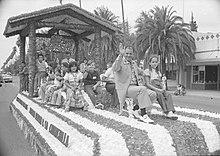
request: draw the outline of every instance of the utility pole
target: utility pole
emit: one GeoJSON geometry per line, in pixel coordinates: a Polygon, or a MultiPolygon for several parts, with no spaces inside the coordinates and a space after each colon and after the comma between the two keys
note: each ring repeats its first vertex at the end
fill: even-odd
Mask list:
{"type": "Polygon", "coordinates": [[[125,26],[124,13],[123,0],[121,0],[122,14],[123,23],[123,27],[124,39],[124,45],[126,40],[125,37],[125,26]]]}
{"type": "Polygon", "coordinates": [[[183,1],[183,22],[184,20],[184,0],[183,1]]]}
{"type": "Polygon", "coordinates": [[[81,9],[81,0],[79,0],[79,3],[81,9]]]}

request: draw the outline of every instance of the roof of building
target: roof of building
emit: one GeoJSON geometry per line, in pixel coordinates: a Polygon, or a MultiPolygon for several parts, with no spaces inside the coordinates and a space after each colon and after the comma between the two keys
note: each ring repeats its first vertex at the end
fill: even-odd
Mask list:
{"type": "Polygon", "coordinates": [[[84,33],[85,38],[86,37],[90,36],[94,33],[89,33],[89,31],[85,29],[82,28],[84,27],[89,28],[89,27],[93,28],[97,27],[101,29],[103,35],[106,33],[110,33],[120,32],[120,28],[108,21],[102,18],[97,16],[94,14],[76,6],[77,5],[69,4],[64,4],[66,5],[61,5],[44,9],[28,13],[22,14],[9,18],[7,24],[5,28],[4,35],[7,37],[13,36],[19,34],[26,28],[27,28],[29,22],[34,21],[44,23],[50,23],[65,24],[69,26],[74,25],[75,27],[72,26],[73,29],[68,29],[71,31],[75,34],[80,34],[84,33]]]}
{"type": "Polygon", "coordinates": [[[209,33],[211,32],[207,33],[195,32],[193,32],[193,36],[197,42],[200,41],[202,41],[214,39],[219,39],[220,37],[220,32],[218,33],[209,33]]]}
{"type": "Polygon", "coordinates": [[[220,58],[214,58],[210,59],[197,59],[193,60],[189,63],[186,65],[216,65],[220,64],[220,58]]]}

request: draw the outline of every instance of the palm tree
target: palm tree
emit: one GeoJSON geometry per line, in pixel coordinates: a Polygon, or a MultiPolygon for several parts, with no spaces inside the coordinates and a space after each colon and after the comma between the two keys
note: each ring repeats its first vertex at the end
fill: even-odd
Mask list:
{"type": "Polygon", "coordinates": [[[172,56],[175,60],[175,63],[180,67],[178,68],[183,69],[187,61],[194,58],[195,42],[189,27],[189,24],[184,23],[182,17],[174,15],[177,11],[172,11],[172,6],[170,9],[169,6],[160,8],[157,6],[153,9],[151,9],[149,13],[142,12],[140,17],[136,20],[137,26],[136,24],[137,32],[136,30],[137,35],[136,44],[136,50],[139,51],[139,57],[142,58],[152,53],[160,55],[161,59],[161,67],[162,73],[166,73],[166,60],[169,65],[172,56]]]}
{"type": "MultiPolygon", "coordinates": [[[[104,68],[106,67],[106,63],[107,63],[114,60],[116,58],[118,50],[119,44],[120,43],[122,42],[123,38],[122,34],[106,34],[106,35],[101,37],[101,56],[100,60],[102,60],[101,63],[101,67],[104,68]]],[[[118,18],[120,18],[110,11],[107,7],[101,6],[102,7],[97,7],[96,10],[94,10],[95,15],[100,17],[111,22],[112,23],[116,25],[118,24],[118,18]]],[[[94,51],[92,50],[95,48],[95,44],[96,42],[97,41],[93,40],[90,45],[90,51],[94,51]]]]}
{"type": "Polygon", "coordinates": [[[94,10],[95,15],[105,19],[106,20],[107,20],[116,25],[117,23],[118,25],[118,21],[119,17],[115,15],[113,15],[115,14],[111,12],[107,7],[101,6],[99,7],[97,7],[96,10],[94,10]]]}

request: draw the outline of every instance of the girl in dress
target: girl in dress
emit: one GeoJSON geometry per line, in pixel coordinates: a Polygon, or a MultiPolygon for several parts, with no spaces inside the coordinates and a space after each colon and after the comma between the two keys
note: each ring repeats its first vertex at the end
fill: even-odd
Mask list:
{"type": "Polygon", "coordinates": [[[161,83],[161,78],[162,76],[158,68],[159,60],[159,59],[158,55],[152,55],[149,59],[148,63],[149,67],[149,68],[145,70],[145,74],[147,75],[145,78],[146,86],[150,89],[154,90],[157,94],[157,98],[158,102],[160,105],[164,113],[168,118],[177,119],[177,117],[174,113],[175,111],[171,94],[169,94],[163,86],[162,81],[161,83]]]}
{"type": "Polygon", "coordinates": [[[38,94],[40,96],[36,99],[39,100],[40,100],[44,103],[46,103],[47,99],[46,101],[46,94],[47,94],[46,92],[48,88],[48,87],[52,85],[55,78],[54,71],[53,73],[52,67],[49,67],[46,69],[47,77],[43,78],[41,81],[41,83],[38,94]]]}
{"type": "Polygon", "coordinates": [[[71,62],[69,65],[69,72],[65,74],[64,78],[64,82],[66,86],[66,100],[64,104],[65,108],[65,112],[68,112],[70,108],[70,106],[73,107],[82,108],[85,110],[87,110],[87,106],[88,106],[81,92],[83,76],[84,75],[80,72],[76,62],[71,62]]]}
{"type": "Polygon", "coordinates": [[[50,104],[52,104],[51,101],[52,103],[52,99],[53,93],[61,88],[62,88],[63,84],[62,82],[63,78],[61,75],[61,72],[60,67],[57,67],[55,70],[55,78],[52,84],[50,85],[48,85],[47,89],[46,87],[45,97],[45,101],[49,103],[50,104]]]}

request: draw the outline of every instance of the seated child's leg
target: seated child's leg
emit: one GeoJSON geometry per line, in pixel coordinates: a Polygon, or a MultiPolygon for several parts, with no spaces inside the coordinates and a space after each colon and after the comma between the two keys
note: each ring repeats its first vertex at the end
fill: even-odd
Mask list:
{"type": "Polygon", "coordinates": [[[55,105],[57,100],[58,92],[60,90],[55,91],[53,92],[51,100],[51,104],[55,105]]]}
{"type": "Polygon", "coordinates": [[[87,93],[91,100],[94,106],[95,104],[96,106],[96,96],[92,88],[92,85],[85,85],[84,88],[86,93],[87,93]]]}
{"type": "Polygon", "coordinates": [[[66,94],[67,96],[64,104],[65,108],[65,112],[68,112],[70,107],[71,97],[72,90],[68,88],[67,89],[66,94]]]}
{"type": "Polygon", "coordinates": [[[60,88],[57,92],[57,94],[56,105],[61,106],[62,104],[62,93],[61,95],[62,91],[60,88]]]}
{"type": "Polygon", "coordinates": [[[34,93],[37,94],[38,80],[39,74],[41,73],[37,72],[34,79],[34,93]]]}

